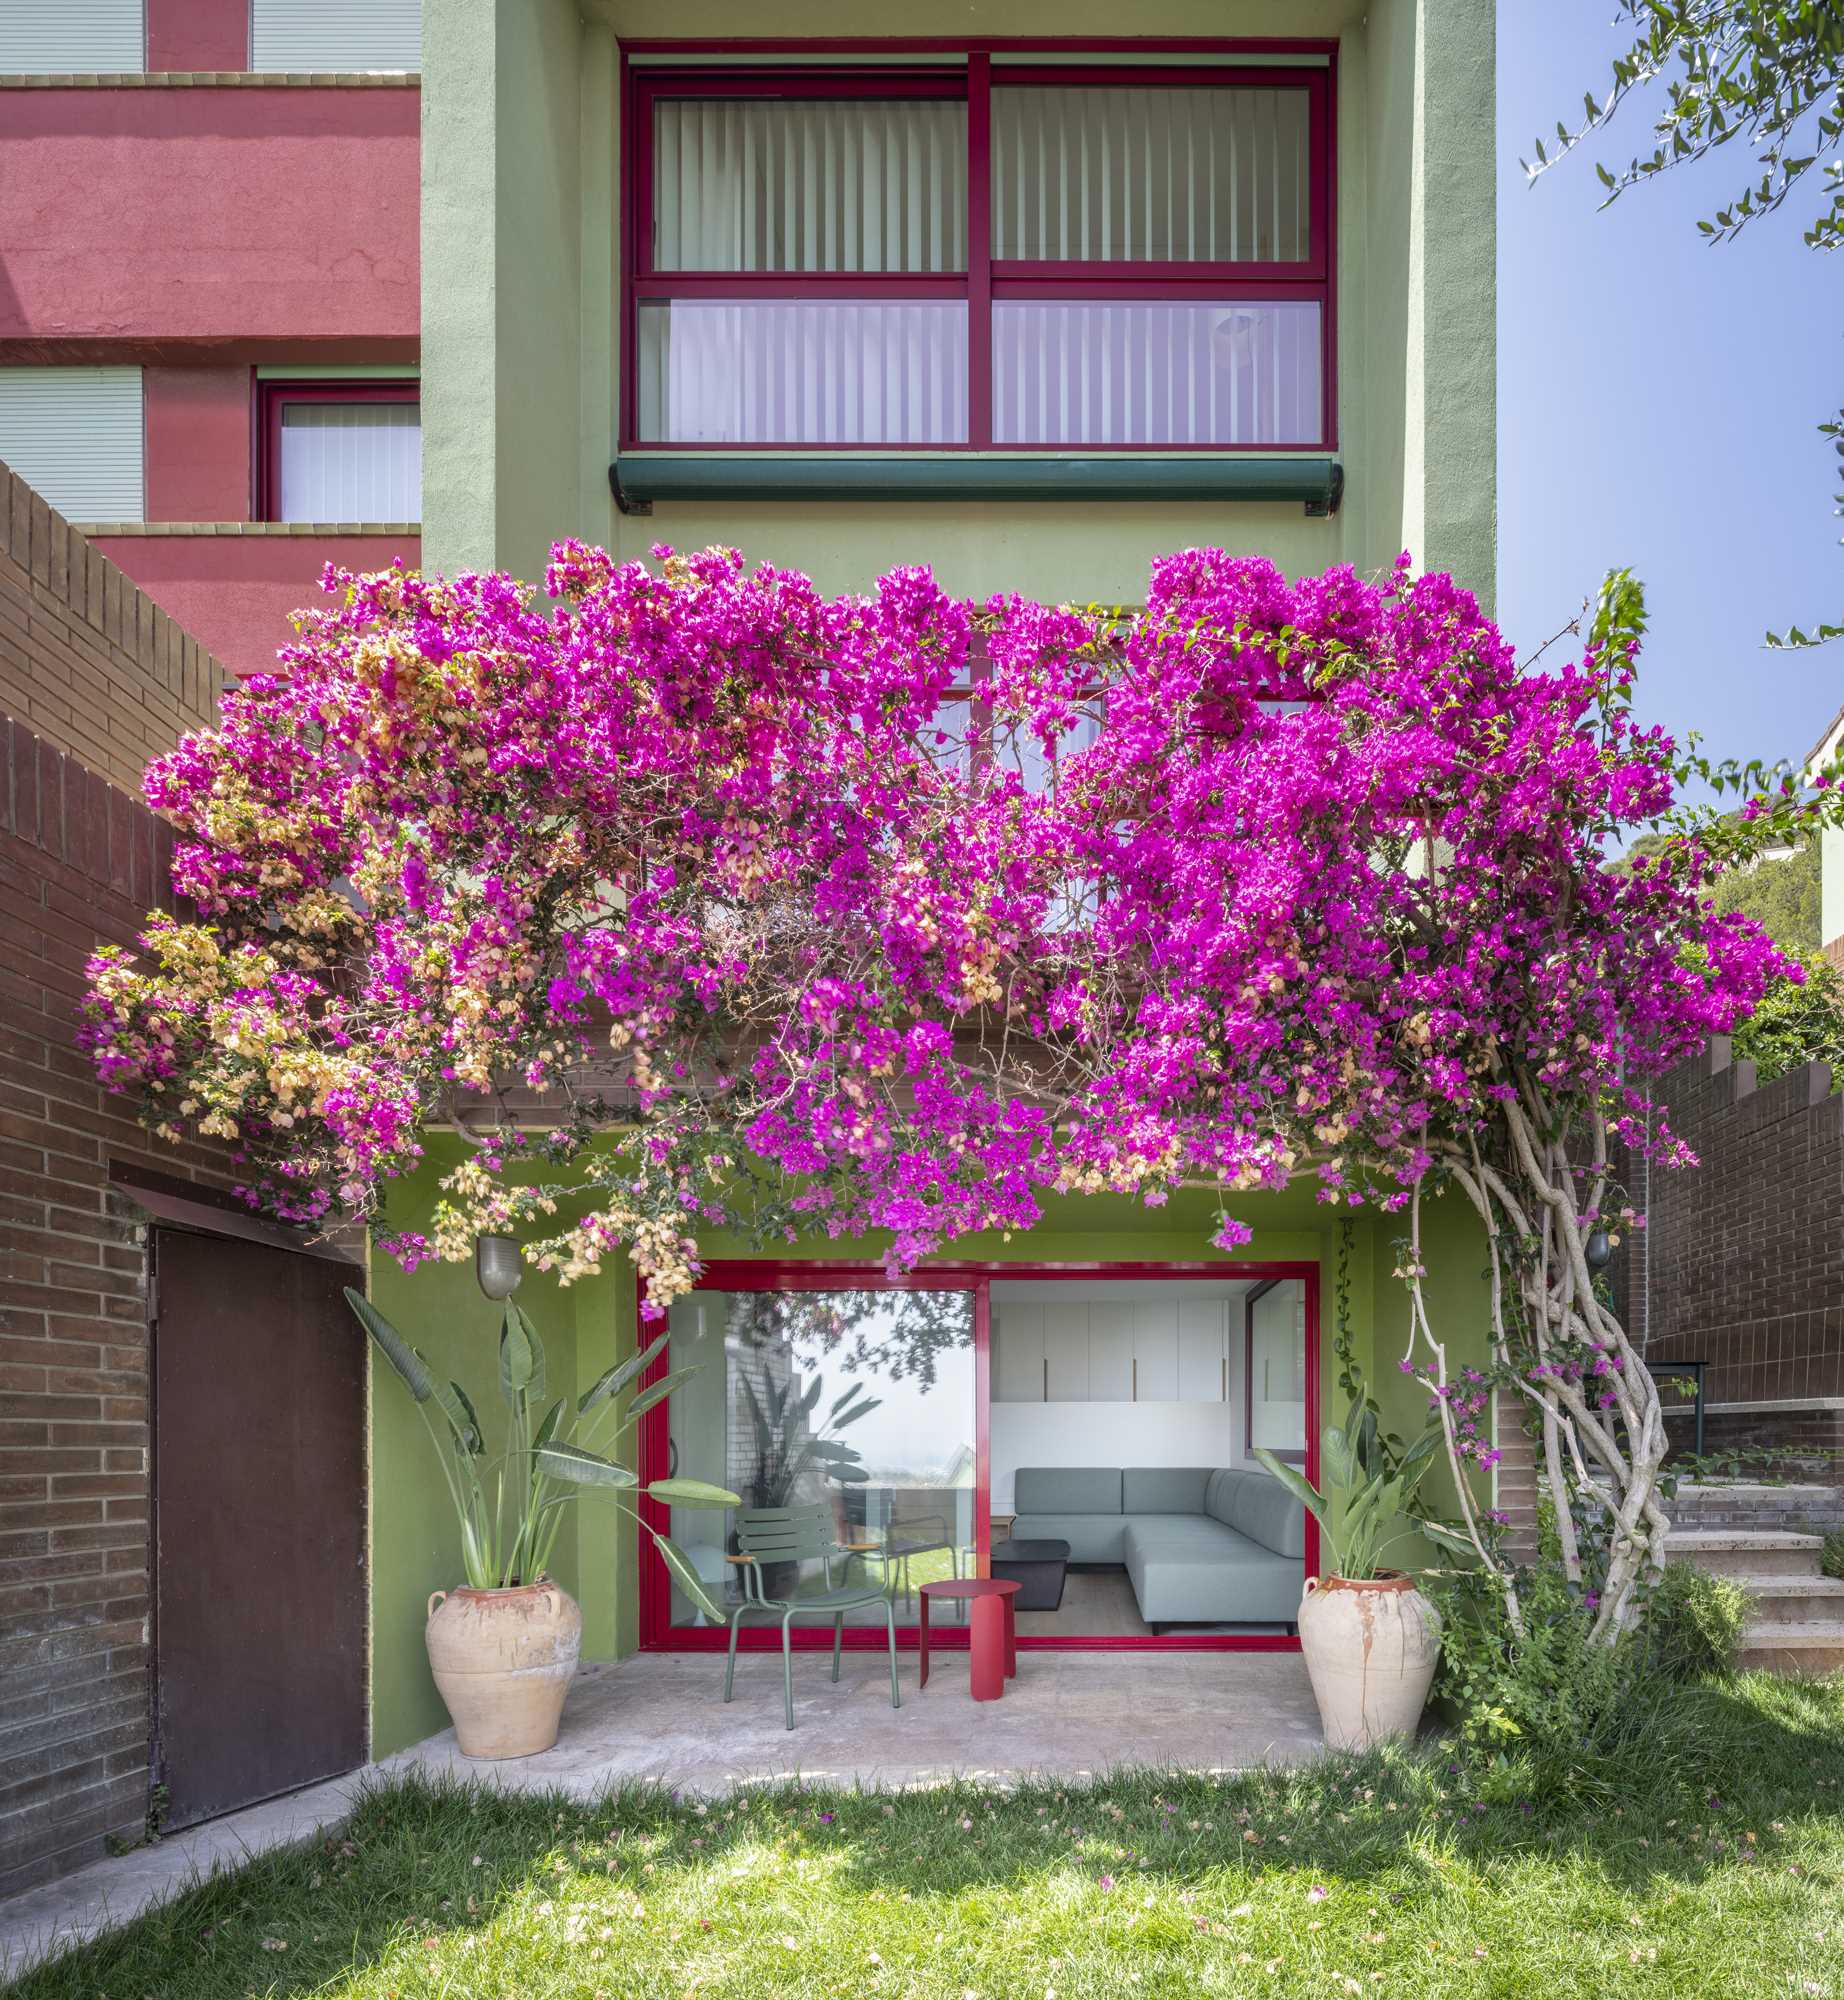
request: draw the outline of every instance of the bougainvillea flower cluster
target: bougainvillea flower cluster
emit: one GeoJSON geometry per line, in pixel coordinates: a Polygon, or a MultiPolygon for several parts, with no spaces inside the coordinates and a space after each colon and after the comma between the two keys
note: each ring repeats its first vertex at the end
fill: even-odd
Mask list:
{"type": "Polygon", "coordinates": [[[1656,863],[1616,864],[1626,834],[1670,804],[1672,744],[1630,717],[1628,649],[1527,671],[1470,596],[1446,575],[1287,579],[1268,562],[1194,549],[1157,561],[1137,616],[950,597],[919,567],[846,597],[721,549],[626,563],[570,542],[554,549],[543,603],[505,575],[328,577],[335,606],[147,775],[148,799],[180,829],[173,876],[187,914],[151,919],[141,955],[105,948],[92,961],[87,1042],[101,1078],[162,1135],[215,1134],[235,1153],[250,1203],[293,1222],[384,1221],[386,1184],[416,1165],[428,1129],[455,1123],[475,1142],[430,1233],[388,1239],[404,1257],[467,1255],[479,1227],[520,1228],[530,1257],[570,1278],[619,1250],[636,1259],[654,1312],[690,1284],[707,1227],[879,1237],[901,1267],[976,1229],[1029,1229],[1049,1194],[1121,1191],[1156,1205],[1187,1184],[1218,1191],[1220,1245],[1246,1239],[1238,1197],[1310,1173],[1326,1201],[1402,1206],[1442,1146],[1487,1129],[1525,1075],[1561,1100],[1593,1097],[1630,1147],[1675,1155],[1643,1083],[1749,1011],[1784,961],[1749,920],[1711,914],[1695,843],[1656,863]]]}

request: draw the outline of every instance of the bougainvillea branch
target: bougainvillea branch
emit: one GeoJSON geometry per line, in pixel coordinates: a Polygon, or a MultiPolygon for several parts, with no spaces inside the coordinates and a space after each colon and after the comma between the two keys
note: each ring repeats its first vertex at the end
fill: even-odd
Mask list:
{"type": "MultiPolygon", "coordinates": [[[[1630,715],[1634,616],[1608,616],[1577,664],[1526,671],[1468,594],[1444,576],[1285,578],[1268,563],[1191,550],[1158,561],[1138,615],[950,598],[919,568],[849,598],[719,550],[630,564],[562,543],[546,577],[553,613],[504,576],[330,578],[337,605],[148,775],[148,797],[180,830],[173,879],[194,915],[152,920],[141,957],[106,949],[93,962],[87,1038],[102,1077],[165,1136],[214,1132],[234,1150],[252,1204],[310,1226],[361,1217],[404,1259],[467,1256],[479,1229],[512,1229],[567,1282],[618,1251],[635,1260],[654,1315],[694,1281],[701,1232],[879,1234],[900,1268],[977,1229],[1028,1230],[1048,1195],[1216,1190],[1220,1247],[1248,1240],[1240,1197],[1308,1173],[1327,1204],[1398,1209],[1445,1182],[1465,1191],[1497,1253],[1492,1362],[1543,1414],[1552,1472],[1612,1523],[1597,1580],[1614,1630],[1657,1549],[1657,1397],[1585,1264],[1584,1236],[1606,1222],[1609,1146],[1680,1160],[1644,1082],[1746,1014],[1785,963],[1752,923],[1707,910],[1710,846],[1689,830],[1639,867],[1608,858],[1672,804],[1673,746],[1630,715]],[[472,1140],[426,1235],[385,1230],[385,1192],[442,1124],[472,1140]]],[[[1491,1463],[1480,1379],[1446,1379],[1446,1346],[1485,1347],[1481,1328],[1432,1329],[1415,1244],[1405,1255],[1418,1346],[1461,1479],[1491,1463]]]]}

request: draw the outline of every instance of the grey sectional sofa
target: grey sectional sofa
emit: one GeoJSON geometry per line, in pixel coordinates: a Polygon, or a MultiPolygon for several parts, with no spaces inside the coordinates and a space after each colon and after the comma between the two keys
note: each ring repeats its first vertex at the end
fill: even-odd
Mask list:
{"type": "Polygon", "coordinates": [[[1277,1481],[1265,1473],[1221,1468],[1020,1468],[1015,1476],[1013,1538],[1067,1540],[1072,1563],[1124,1564],[1143,1618],[1150,1623],[1295,1622],[1303,1588],[1304,1512],[1277,1481]]]}

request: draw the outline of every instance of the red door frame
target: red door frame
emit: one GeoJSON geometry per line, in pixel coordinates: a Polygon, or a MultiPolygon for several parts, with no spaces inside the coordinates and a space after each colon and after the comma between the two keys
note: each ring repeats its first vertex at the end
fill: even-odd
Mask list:
{"type": "MultiPolygon", "coordinates": [[[[990,1552],[990,1282],[1066,1278],[1074,1276],[1124,1282],[1187,1279],[1300,1279],[1304,1288],[1306,1477],[1315,1484],[1320,1474],[1320,1271],[1317,1262],[940,1262],[893,1278],[879,1266],[828,1260],[716,1260],[703,1266],[696,1290],[969,1290],[974,1296],[975,1372],[975,1539],[982,1566],[990,1552]]],[[[670,1622],[671,1580],[649,1537],[641,1536],[639,1583],[640,1646],[642,1651],[694,1653],[724,1651],[729,1642],[727,1627],[673,1628],[670,1622]]],[[[1029,1650],[1220,1652],[1295,1652],[1300,1641],[1287,1635],[1169,1635],[1143,1637],[1019,1635],[1018,1645],[1029,1650]]],[[[644,1483],[667,1476],[670,1456],[669,1397],[643,1415],[640,1428],[640,1476],[644,1483]]],[[[741,1629],[738,1651],[779,1650],[779,1635],[764,1622],[741,1629]]],[[[819,1623],[795,1627],[793,1645],[799,1650],[831,1649],[831,1631],[819,1623]]],[[[846,1648],[867,1650],[884,1647],[887,1635],[875,1627],[846,1627],[846,1648]]],[[[1318,1571],[1318,1530],[1310,1515],[1306,1521],[1302,1580],[1318,1571]]],[[[931,1629],[931,1644],[965,1648],[966,1628],[931,1629]]],[[[642,1518],[665,1532],[668,1509],[642,1497],[642,1518]]],[[[663,1351],[642,1378],[642,1386],[662,1378],[671,1366],[670,1349],[663,1351]]],[[[898,1626],[899,1645],[916,1646],[917,1627],[898,1626]]]]}

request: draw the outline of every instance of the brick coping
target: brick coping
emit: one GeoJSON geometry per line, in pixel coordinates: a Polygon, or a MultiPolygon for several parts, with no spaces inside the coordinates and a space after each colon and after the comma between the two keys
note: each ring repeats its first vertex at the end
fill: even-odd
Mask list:
{"type": "Polygon", "coordinates": [[[145,71],[104,73],[58,73],[14,72],[0,73],[0,89],[237,88],[420,88],[421,72],[201,72],[145,71]]]}
{"type": "Polygon", "coordinates": [[[73,524],[86,538],[258,537],[421,536],[420,522],[188,522],[141,522],[86,522],[73,524]]]}

